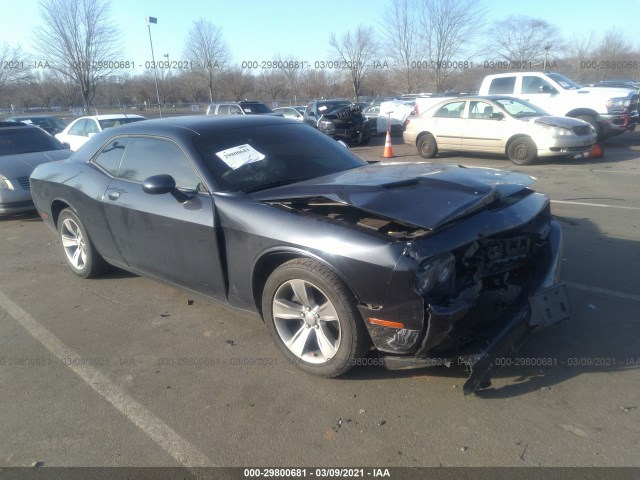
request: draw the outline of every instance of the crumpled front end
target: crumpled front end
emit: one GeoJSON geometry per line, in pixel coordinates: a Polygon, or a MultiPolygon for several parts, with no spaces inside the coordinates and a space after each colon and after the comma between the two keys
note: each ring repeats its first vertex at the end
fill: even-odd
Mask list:
{"type": "Polygon", "coordinates": [[[412,242],[405,254],[418,265],[413,271],[415,291],[423,308],[423,319],[420,324],[411,318],[400,319],[395,330],[388,324],[380,323],[394,313],[384,310],[375,317],[379,322],[372,322],[371,314],[365,317],[376,346],[385,353],[385,365],[391,369],[406,369],[456,362],[468,365],[471,375],[464,388],[466,394],[489,385],[496,358],[507,355],[519,347],[536,327],[553,324],[569,316],[569,307],[565,287],[558,284],[562,257],[562,235],[558,223],[552,219],[547,197],[530,192],[460,221],[437,234],[412,242]]]}

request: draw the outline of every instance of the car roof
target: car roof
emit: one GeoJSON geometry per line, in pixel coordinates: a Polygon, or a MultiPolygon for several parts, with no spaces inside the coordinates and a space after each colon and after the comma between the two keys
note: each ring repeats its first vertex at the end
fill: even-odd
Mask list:
{"type": "Polygon", "coordinates": [[[103,114],[101,115],[85,116],[74,119],[77,120],[83,119],[106,120],[118,119],[133,118],[146,118],[142,116],[134,114],[103,114]]]}
{"type": "Polygon", "coordinates": [[[0,121],[0,128],[2,128],[2,130],[14,129],[19,128],[17,129],[22,129],[26,127],[29,128],[39,128],[34,125],[25,123],[24,123],[17,121],[0,121]]]}
{"type": "Polygon", "coordinates": [[[175,133],[178,131],[185,133],[191,132],[197,134],[208,134],[216,131],[237,128],[243,128],[274,124],[279,124],[286,123],[294,125],[300,125],[300,122],[279,116],[257,115],[217,116],[195,115],[169,117],[158,119],[147,120],[143,122],[134,122],[119,126],[117,130],[118,134],[162,134],[175,133]]]}

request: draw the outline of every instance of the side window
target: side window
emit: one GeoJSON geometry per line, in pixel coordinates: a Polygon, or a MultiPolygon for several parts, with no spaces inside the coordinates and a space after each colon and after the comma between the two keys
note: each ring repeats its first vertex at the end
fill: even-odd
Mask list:
{"type": "Polygon", "coordinates": [[[85,136],[87,136],[91,133],[99,133],[100,129],[99,130],[97,123],[93,120],[88,118],[85,131],[85,136]]]}
{"type": "Polygon", "coordinates": [[[490,119],[491,115],[494,111],[493,107],[488,103],[481,101],[470,101],[470,108],[469,119],[490,119]]]}
{"type": "Polygon", "coordinates": [[[457,118],[461,118],[464,110],[465,101],[458,101],[454,102],[448,103],[442,107],[435,113],[434,117],[457,118]]]}
{"type": "Polygon", "coordinates": [[[541,93],[541,87],[546,87],[547,91],[550,91],[553,87],[547,82],[543,79],[539,77],[533,76],[524,76],[522,80],[522,92],[530,94],[535,93],[541,93]]]}
{"type": "Polygon", "coordinates": [[[314,110],[315,104],[316,103],[312,102],[311,103],[310,102],[306,108],[306,113],[307,115],[314,114],[314,110]]]}
{"type": "Polygon", "coordinates": [[[242,111],[238,105],[230,105],[229,108],[229,113],[232,114],[242,114],[242,111]]]}
{"type": "Polygon", "coordinates": [[[220,115],[224,115],[229,114],[229,105],[220,105],[218,108],[218,112],[216,112],[220,115]]]}
{"type": "Polygon", "coordinates": [[[113,176],[117,176],[118,169],[126,146],[128,142],[128,138],[124,137],[120,137],[112,140],[107,144],[93,161],[113,176]]]}
{"type": "Polygon", "coordinates": [[[125,180],[140,182],[153,175],[166,174],[170,175],[174,178],[177,187],[189,190],[197,190],[201,181],[187,158],[177,145],[170,141],[154,138],[132,137],[128,141],[117,176],[125,180]]]}
{"type": "Polygon", "coordinates": [[[489,89],[489,94],[513,94],[514,90],[516,77],[512,76],[513,77],[506,77],[494,78],[491,82],[489,89]]]}
{"type": "Polygon", "coordinates": [[[88,121],[87,119],[78,120],[68,132],[70,135],[85,136],[85,127],[88,121]]]}

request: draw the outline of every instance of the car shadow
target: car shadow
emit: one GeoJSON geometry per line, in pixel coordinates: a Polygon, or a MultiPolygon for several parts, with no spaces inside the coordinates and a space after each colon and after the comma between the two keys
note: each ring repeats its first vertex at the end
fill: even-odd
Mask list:
{"type": "Polygon", "coordinates": [[[42,221],[40,217],[37,212],[34,210],[18,214],[14,214],[5,216],[0,216],[0,222],[13,221],[17,220],[23,222],[38,222],[42,221]]]}
{"type": "MultiPolygon", "coordinates": [[[[532,335],[520,350],[500,360],[502,366],[492,374],[493,386],[475,392],[478,397],[486,399],[500,399],[528,394],[536,391],[547,390],[582,375],[621,372],[640,368],[640,346],[637,333],[640,329],[640,274],[634,266],[640,250],[637,240],[614,237],[602,231],[588,218],[557,217],[563,228],[565,238],[563,280],[567,283],[572,311],[570,319],[532,335]]],[[[350,380],[383,380],[414,377],[448,378],[461,389],[469,373],[464,365],[453,363],[450,367],[440,366],[412,370],[390,371],[384,368],[375,353],[364,361],[364,366],[353,369],[342,378],[350,380]]]]}

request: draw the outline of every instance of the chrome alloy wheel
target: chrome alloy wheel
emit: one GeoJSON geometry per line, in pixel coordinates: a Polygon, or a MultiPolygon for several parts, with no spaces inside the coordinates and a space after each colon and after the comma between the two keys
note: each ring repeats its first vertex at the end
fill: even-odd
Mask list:
{"type": "Polygon", "coordinates": [[[78,270],[81,270],[85,267],[87,259],[87,250],[86,241],[78,224],[72,218],[65,218],[62,224],[61,233],[61,242],[68,260],[72,266],[78,270]]]}
{"type": "Polygon", "coordinates": [[[341,336],[341,329],[337,311],[326,295],[317,287],[311,283],[300,279],[292,279],[280,285],[273,298],[272,309],[275,328],[282,341],[295,356],[308,363],[315,364],[321,364],[329,362],[336,354],[340,346],[341,336]]]}

